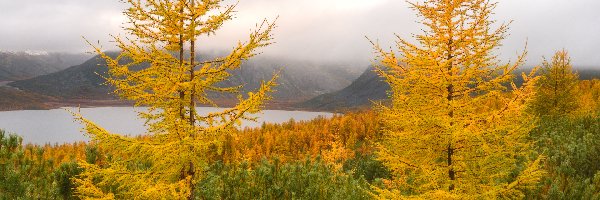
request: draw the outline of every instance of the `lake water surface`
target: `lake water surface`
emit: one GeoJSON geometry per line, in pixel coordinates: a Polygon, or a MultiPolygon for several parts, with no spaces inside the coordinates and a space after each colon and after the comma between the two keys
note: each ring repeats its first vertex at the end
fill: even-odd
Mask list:
{"type": "MultiPolygon", "coordinates": [[[[77,108],[63,108],[65,109],[42,110],[29,110],[7,111],[0,112],[0,128],[8,132],[17,134],[23,137],[24,143],[33,143],[37,144],[52,143],[61,143],[79,141],[88,141],[88,138],[81,131],[83,126],[76,122],[71,114],[66,109],[77,111],[77,108]]],[[[145,108],[119,107],[99,107],[95,108],[81,108],[82,115],[111,132],[116,133],[132,135],[136,135],[145,133],[144,120],[137,118],[137,112],[145,110],[145,108]]],[[[257,122],[245,121],[242,124],[243,127],[258,127],[264,122],[281,123],[293,119],[298,121],[303,120],[310,120],[318,116],[331,117],[333,113],[319,112],[291,111],[272,110],[265,110],[260,114],[254,115],[259,117],[257,122]]],[[[221,108],[211,108],[201,107],[196,110],[201,113],[207,113],[221,110],[221,108]]]]}

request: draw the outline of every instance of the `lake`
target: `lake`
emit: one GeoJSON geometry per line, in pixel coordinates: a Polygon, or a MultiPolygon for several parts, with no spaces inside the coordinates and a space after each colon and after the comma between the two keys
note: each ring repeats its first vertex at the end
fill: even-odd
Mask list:
{"type": "MultiPolygon", "coordinates": [[[[0,112],[0,128],[10,133],[15,133],[23,137],[23,143],[30,143],[41,144],[48,143],[60,143],[80,141],[86,141],[90,140],[81,131],[83,126],[76,122],[71,114],[66,109],[77,111],[77,108],[62,108],[64,109],[41,110],[29,110],[7,111],[0,112]]],[[[146,110],[144,108],[122,107],[97,107],[95,108],[81,108],[82,115],[111,132],[130,135],[137,135],[145,133],[144,120],[138,118],[137,112],[146,110]]],[[[288,121],[292,118],[297,121],[314,119],[319,116],[332,117],[333,113],[319,112],[293,111],[272,110],[266,110],[261,113],[253,116],[259,117],[256,122],[250,121],[243,121],[242,127],[258,127],[264,122],[279,123],[288,121]]],[[[204,114],[221,110],[222,108],[198,107],[197,112],[204,114]]]]}

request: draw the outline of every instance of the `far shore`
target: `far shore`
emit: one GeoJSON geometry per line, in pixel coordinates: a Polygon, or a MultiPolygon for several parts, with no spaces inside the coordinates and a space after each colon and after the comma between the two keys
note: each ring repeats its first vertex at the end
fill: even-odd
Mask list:
{"type": "MultiPolygon", "coordinates": [[[[134,106],[134,102],[120,100],[116,99],[104,99],[100,100],[94,99],[68,99],[70,100],[51,101],[42,103],[38,105],[34,105],[22,107],[5,107],[0,105],[0,111],[32,110],[46,110],[57,109],[67,107],[94,108],[95,107],[130,107],[134,106]]],[[[325,111],[323,110],[315,110],[303,108],[296,107],[294,106],[295,102],[283,101],[270,101],[265,104],[264,109],[269,110],[276,110],[299,111],[325,111]]],[[[219,106],[224,107],[229,107],[233,106],[238,102],[232,101],[221,101],[219,106]]],[[[204,105],[200,104],[197,106],[211,106],[209,105],[204,105]]]]}

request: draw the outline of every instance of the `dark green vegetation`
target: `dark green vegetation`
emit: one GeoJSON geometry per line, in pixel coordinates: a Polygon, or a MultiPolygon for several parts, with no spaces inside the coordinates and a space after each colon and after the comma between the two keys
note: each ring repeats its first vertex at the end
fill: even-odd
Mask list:
{"type": "Polygon", "coordinates": [[[282,164],[277,160],[271,161],[265,160],[252,166],[246,163],[235,165],[225,165],[220,162],[213,164],[208,171],[206,176],[199,185],[198,195],[203,199],[350,199],[369,199],[370,186],[362,177],[354,178],[350,175],[336,173],[332,168],[317,158],[315,161],[308,160],[282,164]]]}
{"type": "Polygon", "coordinates": [[[53,176],[56,189],[58,195],[63,199],[76,199],[73,193],[73,189],[75,185],[71,179],[72,178],[78,175],[83,171],[76,162],[68,162],[60,165],[60,167],[54,172],[53,176]]]}
{"type": "Polygon", "coordinates": [[[18,136],[14,134],[8,134],[4,131],[0,129],[0,199],[51,199],[56,197],[57,191],[53,183],[54,179],[53,174],[54,170],[52,165],[52,161],[43,157],[43,149],[38,147],[29,146],[25,147],[21,146],[22,139],[18,136]]]}
{"type": "Polygon", "coordinates": [[[600,116],[597,114],[575,118],[547,116],[540,120],[540,124],[531,134],[538,142],[536,147],[539,153],[545,154],[547,157],[546,169],[549,175],[543,180],[536,196],[540,199],[600,199],[600,166],[599,162],[600,154],[600,116]]]}

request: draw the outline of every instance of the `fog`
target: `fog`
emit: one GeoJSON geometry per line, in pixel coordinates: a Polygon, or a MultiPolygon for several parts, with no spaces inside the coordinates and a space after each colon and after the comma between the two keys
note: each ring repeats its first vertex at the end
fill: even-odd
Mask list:
{"type": "MultiPolygon", "coordinates": [[[[320,62],[338,62],[355,63],[359,67],[364,67],[373,59],[372,48],[366,37],[376,41],[386,47],[394,45],[395,33],[404,38],[410,38],[411,34],[420,32],[421,27],[414,12],[405,1],[390,0],[241,0],[237,7],[236,18],[228,22],[215,35],[200,40],[202,50],[224,50],[231,49],[237,41],[246,39],[250,31],[263,19],[273,20],[279,16],[274,36],[276,43],[261,50],[265,56],[273,56],[320,62]]],[[[87,52],[91,48],[83,41],[82,36],[94,42],[98,41],[107,49],[112,49],[109,34],[122,35],[121,27],[126,19],[121,13],[125,5],[116,0],[95,1],[91,0],[32,0],[24,1],[0,0],[0,50],[18,51],[25,50],[34,50],[72,52],[87,52]]],[[[600,8],[600,1],[594,0],[501,0],[493,17],[499,23],[512,21],[509,33],[498,53],[503,61],[514,60],[519,52],[523,51],[526,41],[528,45],[527,65],[536,65],[541,62],[542,56],[551,57],[554,51],[564,48],[568,50],[576,66],[600,68],[600,13],[595,9],[600,8]]],[[[237,2],[226,0],[225,5],[237,2]]]]}

